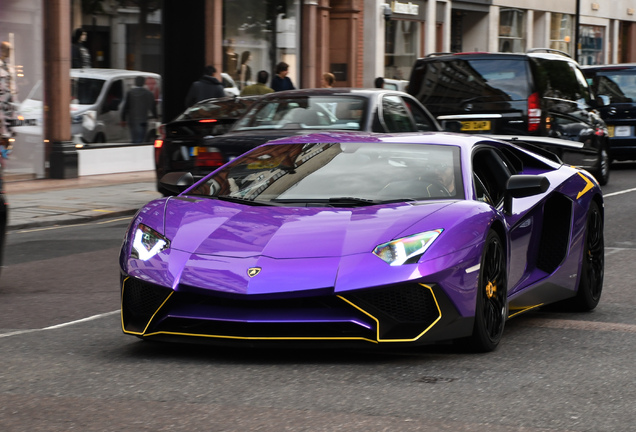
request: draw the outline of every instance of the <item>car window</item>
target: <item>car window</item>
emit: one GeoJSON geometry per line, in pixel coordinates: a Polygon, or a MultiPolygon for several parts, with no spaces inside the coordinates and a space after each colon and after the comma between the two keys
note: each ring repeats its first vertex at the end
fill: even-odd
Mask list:
{"type": "Polygon", "coordinates": [[[636,70],[627,70],[623,71],[616,71],[598,72],[592,82],[593,87],[597,95],[604,95],[609,97],[611,103],[631,103],[636,101],[636,70]]]}
{"type": "Polygon", "coordinates": [[[502,204],[505,193],[507,182],[511,175],[510,164],[495,148],[485,147],[477,150],[473,156],[473,174],[478,177],[482,187],[485,189],[486,193],[478,191],[478,185],[475,184],[476,192],[478,200],[488,197],[494,206],[502,204]]]}
{"type": "Polygon", "coordinates": [[[337,130],[361,130],[363,126],[368,104],[366,99],[358,97],[339,96],[332,96],[276,97],[262,101],[252,107],[243,118],[235,124],[234,131],[244,131],[258,129],[314,129],[337,130]]]}
{"type": "MultiPolygon", "coordinates": [[[[95,104],[100,94],[105,83],[105,80],[100,79],[84,78],[71,77],[71,95],[72,103],[90,105],[95,104]]],[[[121,81],[117,81],[121,84],[121,81]]]]}
{"type": "Polygon", "coordinates": [[[388,132],[404,132],[415,131],[415,127],[407,110],[401,98],[395,95],[384,95],[382,101],[382,117],[388,132]]]}
{"type": "Polygon", "coordinates": [[[102,113],[110,111],[116,111],[123,99],[124,93],[122,80],[116,80],[111,83],[107,93],[104,105],[102,107],[102,113]]]}
{"type": "Polygon", "coordinates": [[[473,60],[458,59],[448,61],[430,62],[422,62],[422,66],[414,69],[409,86],[409,93],[415,96],[426,106],[430,104],[463,104],[469,102],[489,102],[526,100],[530,92],[527,62],[521,58],[511,59],[493,58],[473,60]]]}
{"type": "Polygon", "coordinates": [[[408,110],[411,114],[416,124],[416,131],[435,131],[439,130],[433,119],[424,111],[418,103],[411,98],[403,97],[403,100],[408,110]]]}
{"type": "Polygon", "coordinates": [[[532,58],[537,66],[537,84],[544,98],[545,97],[575,101],[586,102],[590,101],[589,89],[586,81],[581,71],[572,62],[559,60],[539,58],[532,58]]]}

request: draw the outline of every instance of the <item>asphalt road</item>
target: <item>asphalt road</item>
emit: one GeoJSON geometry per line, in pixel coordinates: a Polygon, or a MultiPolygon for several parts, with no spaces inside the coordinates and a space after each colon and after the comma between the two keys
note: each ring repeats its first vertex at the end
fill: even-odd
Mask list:
{"type": "Polygon", "coordinates": [[[604,290],[600,305],[590,314],[533,312],[508,321],[502,344],[495,352],[483,355],[467,354],[446,345],[396,352],[230,350],[199,346],[147,343],[123,334],[120,330],[117,257],[119,244],[129,219],[108,220],[87,225],[10,232],[0,290],[0,431],[525,431],[633,431],[636,423],[636,367],[636,298],[633,294],[636,256],[636,165],[622,164],[615,166],[606,193],[606,269],[604,290]]]}

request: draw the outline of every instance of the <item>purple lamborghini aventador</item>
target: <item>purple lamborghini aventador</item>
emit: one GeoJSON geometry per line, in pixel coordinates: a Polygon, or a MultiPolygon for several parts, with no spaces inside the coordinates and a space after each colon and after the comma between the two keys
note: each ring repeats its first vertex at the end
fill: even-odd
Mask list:
{"type": "Polygon", "coordinates": [[[515,144],[481,136],[444,133],[417,133],[384,135],[341,132],[308,135],[275,140],[238,157],[194,184],[190,173],[169,173],[162,184],[181,194],[149,202],[134,216],[120,251],[122,331],[146,339],[192,341],[253,346],[266,343],[388,347],[458,341],[472,350],[491,351],[499,345],[507,318],[553,302],[580,311],[591,310],[600,302],[604,271],[603,196],[591,174],[562,164],[555,155],[531,151],[522,141],[515,144]]]}

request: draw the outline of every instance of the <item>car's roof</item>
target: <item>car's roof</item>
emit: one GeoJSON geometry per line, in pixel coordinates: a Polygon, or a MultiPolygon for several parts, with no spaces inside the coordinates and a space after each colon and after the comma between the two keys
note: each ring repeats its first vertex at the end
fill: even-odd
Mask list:
{"type": "Polygon", "coordinates": [[[159,79],[160,75],[155,73],[149,72],[131,70],[119,69],[95,68],[88,68],[84,69],[71,69],[71,77],[83,77],[90,78],[107,79],[118,76],[122,77],[127,76],[135,77],[140,75],[153,77],[159,79]]]}
{"type": "Polygon", "coordinates": [[[407,144],[438,145],[444,145],[457,146],[469,148],[480,142],[487,141],[492,141],[492,138],[469,134],[464,134],[445,132],[417,132],[395,133],[349,132],[336,132],[314,133],[297,136],[291,136],[270,141],[272,144],[305,143],[344,142],[367,143],[384,143],[407,144]]]}
{"type": "Polygon", "coordinates": [[[520,59],[526,59],[531,57],[536,58],[542,58],[554,60],[567,61],[573,62],[574,60],[565,54],[560,54],[555,52],[533,51],[534,52],[522,53],[478,52],[444,53],[440,53],[432,54],[424,58],[417,59],[420,61],[435,61],[436,59],[447,60],[457,59],[459,58],[472,59],[489,58],[487,59],[502,58],[509,59],[513,58],[520,59]]]}
{"type": "Polygon", "coordinates": [[[636,69],[636,63],[623,63],[621,64],[599,65],[590,65],[582,66],[582,70],[615,70],[632,69],[636,69]]]}
{"type": "Polygon", "coordinates": [[[387,93],[394,94],[398,93],[402,95],[411,96],[406,93],[399,91],[387,89],[365,88],[313,88],[311,89],[306,89],[290,90],[271,93],[268,94],[263,97],[264,100],[285,97],[297,97],[320,96],[350,96],[371,97],[387,93]]]}

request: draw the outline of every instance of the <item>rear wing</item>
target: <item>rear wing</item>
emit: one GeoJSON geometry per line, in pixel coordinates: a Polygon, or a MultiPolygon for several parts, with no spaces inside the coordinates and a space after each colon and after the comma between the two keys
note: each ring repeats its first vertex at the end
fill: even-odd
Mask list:
{"type": "Polygon", "coordinates": [[[579,152],[584,148],[584,144],[580,142],[549,137],[533,136],[499,135],[488,135],[489,138],[509,142],[523,148],[538,154],[560,164],[563,163],[559,156],[564,150],[579,152]]]}

